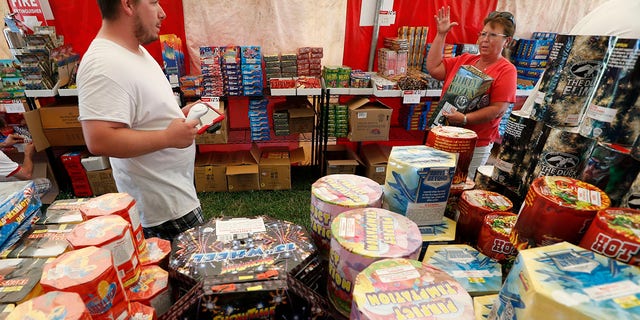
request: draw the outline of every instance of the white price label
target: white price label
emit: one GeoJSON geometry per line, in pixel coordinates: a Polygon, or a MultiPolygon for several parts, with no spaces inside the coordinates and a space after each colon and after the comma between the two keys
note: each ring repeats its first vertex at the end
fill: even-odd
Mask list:
{"type": "Polygon", "coordinates": [[[202,96],[201,101],[208,103],[209,105],[217,110],[221,109],[220,108],[220,97],[203,97],[202,96]]]}
{"type": "Polygon", "coordinates": [[[25,106],[22,100],[11,100],[7,101],[2,101],[2,106],[6,113],[21,113],[26,112],[25,106]]]}
{"type": "Polygon", "coordinates": [[[421,96],[420,91],[409,90],[405,90],[403,93],[403,104],[415,104],[420,103],[420,100],[421,96]]]}

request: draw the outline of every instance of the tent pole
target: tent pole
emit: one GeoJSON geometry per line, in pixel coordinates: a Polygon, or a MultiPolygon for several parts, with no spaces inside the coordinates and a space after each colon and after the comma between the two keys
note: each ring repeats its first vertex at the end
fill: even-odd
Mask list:
{"type": "Polygon", "coordinates": [[[376,0],[376,8],[374,14],[373,30],[370,49],[368,65],[368,71],[371,72],[373,71],[373,66],[379,34],[379,27],[380,29],[379,21],[379,17],[382,5],[382,0],[376,0]]]}

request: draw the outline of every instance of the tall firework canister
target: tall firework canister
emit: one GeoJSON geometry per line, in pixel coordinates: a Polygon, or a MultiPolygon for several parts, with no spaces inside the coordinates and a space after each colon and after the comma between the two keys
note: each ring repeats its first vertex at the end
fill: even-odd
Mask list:
{"type": "Polygon", "coordinates": [[[640,174],[638,174],[628,191],[625,195],[622,200],[621,206],[634,209],[640,209],[640,174]]]}
{"type": "Polygon", "coordinates": [[[549,133],[540,151],[538,160],[535,166],[531,172],[526,178],[527,186],[536,178],[542,176],[564,176],[573,178],[577,178],[584,167],[588,158],[596,144],[595,139],[586,138],[577,133],[577,128],[557,128],[548,126],[545,128],[549,133]]]}
{"type": "Polygon", "coordinates": [[[117,215],[121,217],[131,224],[134,239],[138,252],[144,250],[145,242],[142,226],[140,222],[140,218],[135,199],[126,193],[109,193],[91,199],[81,206],[79,207],[85,221],[95,217],[107,215],[117,215]]]}
{"type": "Polygon", "coordinates": [[[381,207],[383,194],[381,186],[376,182],[368,178],[351,174],[335,174],[322,177],[312,184],[311,189],[311,203],[310,207],[311,225],[311,230],[310,234],[322,256],[327,256],[330,248],[331,230],[331,224],[333,219],[339,214],[346,211],[357,208],[374,207],[381,207]]]}
{"type": "Polygon", "coordinates": [[[533,149],[542,134],[544,126],[544,122],[533,120],[520,110],[512,111],[509,117],[491,177],[496,182],[508,188],[517,189],[522,182],[522,175],[528,167],[530,162],[533,149]]]}
{"type": "Polygon", "coordinates": [[[578,244],[597,212],[610,206],[610,200],[604,192],[594,186],[578,180],[567,177],[555,176],[538,177],[532,183],[515,225],[510,234],[510,240],[518,250],[548,245],[564,241],[578,244]]]}
{"type": "Polygon", "coordinates": [[[129,223],[121,217],[116,215],[97,217],[77,225],[66,237],[70,245],[75,249],[93,246],[104,248],[111,251],[113,258],[113,262],[121,279],[122,284],[126,288],[135,284],[138,280],[141,272],[138,253],[133,241],[132,236],[131,227],[129,223]]]}
{"type": "Polygon", "coordinates": [[[406,217],[384,209],[376,208],[361,208],[347,211],[337,216],[333,221],[331,225],[332,236],[329,263],[329,279],[327,285],[328,299],[339,312],[348,317],[351,309],[353,284],[358,273],[375,261],[388,258],[400,258],[417,259],[421,249],[422,237],[417,225],[406,217]]]}
{"type": "Polygon", "coordinates": [[[580,243],[581,247],[628,264],[640,266],[640,210],[625,208],[608,208],[599,211],[580,243]]]}
{"type": "Polygon", "coordinates": [[[495,212],[485,216],[478,236],[477,245],[478,251],[491,258],[501,262],[515,257],[517,252],[509,240],[509,236],[513,227],[517,219],[517,215],[511,212],[495,212]]]}
{"type": "Polygon", "coordinates": [[[628,149],[615,144],[603,143],[598,143],[590,155],[584,168],[578,178],[601,189],[609,196],[612,206],[619,206],[623,197],[629,190],[635,178],[640,171],[640,162],[630,156],[628,149]]]}
{"type": "Polygon", "coordinates": [[[36,297],[18,305],[7,317],[2,319],[11,320],[34,319],[49,319],[72,320],[91,320],[92,318],[83,301],[78,293],[72,292],[52,291],[40,296],[36,297]]]}
{"type": "Polygon", "coordinates": [[[169,277],[168,272],[158,266],[152,265],[143,267],[141,272],[140,279],[132,286],[126,289],[128,299],[132,302],[138,302],[154,308],[158,316],[162,315],[171,307],[171,297],[169,291],[169,277]]]}
{"type": "Polygon", "coordinates": [[[117,270],[114,266],[110,250],[91,246],[65,253],[45,265],[40,282],[45,292],[57,291],[74,292],[78,293],[90,312],[93,319],[128,319],[128,303],[124,289],[117,274],[117,270]]]}
{"type": "Polygon", "coordinates": [[[474,314],[472,300],[470,296],[462,286],[444,271],[424,264],[415,260],[397,258],[399,259],[387,259],[374,262],[357,275],[355,281],[350,319],[363,320],[409,319],[472,319],[474,314]]]}
{"type": "Polygon", "coordinates": [[[589,100],[597,83],[617,37],[607,36],[566,35],[560,33],[556,38],[549,56],[548,65],[540,81],[539,91],[534,93],[534,103],[531,115],[532,119],[545,122],[550,125],[575,127],[579,125],[583,114],[590,101],[589,100]]]}
{"type": "Polygon", "coordinates": [[[491,191],[500,193],[504,188],[504,186],[494,181],[492,178],[493,173],[495,169],[495,165],[484,165],[478,167],[477,172],[475,178],[474,176],[475,189],[491,191]]]}
{"type": "Polygon", "coordinates": [[[458,206],[458,210],[459,214],[457,220],[457,225],[456,234],[461,241],[475,244],[478,238],[479,233],[483,223],[484,216],[493,212],[502,211],[510,211],[513,205],[509,199],[502,195],[494,192],[482,190],[469,190],[462,193],[458,206]]]}
{"type": "Polygon", "coordinates": [[[445,151],[457,154],[458,158],[455,172],[452,183],[457,184],[465,183],[467,179],[468,171],[478,137],[474,131],[463,128],[451,126],[438,126],[430,129],[426,141],[426,146],[439,150],[445,151]]]}
{"type": "Polygon", "coordinates": [[[618,38],[602,76],[595,90],[593,98],[580,125],[580,133],[587,137],[594,138],[601,142],[618,144],[629,147],[640,134],[640,106],[638,102],[639,92],[637,84],[640,79],[640,39],[626,39],[618,38]]]}

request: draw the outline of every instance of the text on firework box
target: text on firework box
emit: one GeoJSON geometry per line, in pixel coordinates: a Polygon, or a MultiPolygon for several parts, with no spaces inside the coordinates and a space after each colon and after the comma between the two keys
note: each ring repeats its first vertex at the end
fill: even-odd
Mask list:
{"type": "Polygon", "coordinates": [[[373,143],[375,144],[367,144],[362,146],[361,149],[360,154],[364,167],[365,176],[375,181],[380,184],[384,184],[386,176],[386,170],[387,164],[391,150],[391,146],[383,145],[373,143]]]}
{"type": "Polygon", "coordinates": [[[304,148],[300,147],[292,150],[285,146],[279,147],[276,146],[259,148],[257,144],[253,142],[251,150],[252,155],[258,160],[259,174],[260,190],[280,190],[291,189],[291,164],[301,162],[305,160],[304,148]]]}
{"type": "Polygon", "coordinates": [[[37,151],[41,151],[51,146],[74,146],[85,145],[84,139],[80,122],[77,120],[79,113],[77,105],[60,105],[58,106],[51,106],[43,107],[30,111],[24,113],[24,117],[30,132],[37,151]]]}
{"type": "Polygon", "coordinates": [[[326,148],[325,160],[326,172],[327,175],[334,174],[355,174],[358,167],[362,162],[354,151],[344,145],[328,145],[326,148]]]}
{"type": "Polygon", "coordinates": [[[439,125],[446,125],[446,119],[442,113],[449,112],[456,110],[462,113],[467,113],[481,108],[489,104],[489,97],[485,94],[493,82],[492,78],[475,67],[468,65],[462,65],[444,93],[432,115],[428,120],[427,125],[430,128],[439,125]]]}
{"type": "Polygon", "coordinates": [[[349,110],[349,130],[348,137],[350,141],[384,141],[389,139],[389,134],[392,110],[393,109],[378,101],[371,101],[367,98],[356,97],[346,103],[349,110]]]}
{"type": "Polygon", "coordinates": [[[443,151],[421,145],[414,146],[393,146],[388,160],[386,181],[383,187],[384,193],[384,208],[406,216],[420,226],[438,224],[442,222],[457,162],[457,154],[443,151]]]}
{"type": "Polygon", "coordinates": [[[223,152],[209,152],[205,153],[198,153],[196,157],[194,170],[195,186],[197,192],[222,192],[227,191],[227,184],[226,167],[228,154],[223,152]]]}

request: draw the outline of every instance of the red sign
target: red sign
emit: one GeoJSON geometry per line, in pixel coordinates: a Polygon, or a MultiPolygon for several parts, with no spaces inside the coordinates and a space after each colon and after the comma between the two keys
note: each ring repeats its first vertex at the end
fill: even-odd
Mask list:
{"type": "Polygon", "coordinates": [[[16,18],[21,21],[31,29],[33,30],[36,26],[47,26],[47,20],[54,20],[53,14],[50,7],[48,0],[8,0],[8,2],[11,12],[16,14],[16,18]]]}

